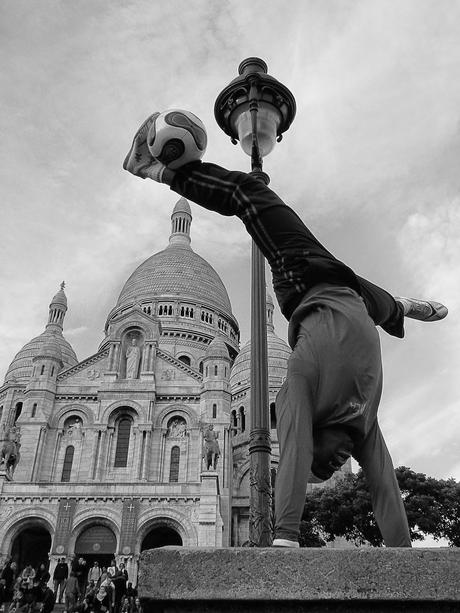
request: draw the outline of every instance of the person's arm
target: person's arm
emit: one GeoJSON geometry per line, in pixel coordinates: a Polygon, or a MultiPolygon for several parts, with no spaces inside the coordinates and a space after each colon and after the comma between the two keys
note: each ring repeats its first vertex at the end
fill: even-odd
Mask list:
{"type": "Polygon", "coordinates": [[[354,454],[355,459],[359,462],[364,472],[370,493],[375,517],[383,538],[386,547],[411,547],[410,533],[406,514],[395,473],[391,457],[385,443],[384,439],[377,421],[375,421],[374,425],[361,446],[354,454]]]}

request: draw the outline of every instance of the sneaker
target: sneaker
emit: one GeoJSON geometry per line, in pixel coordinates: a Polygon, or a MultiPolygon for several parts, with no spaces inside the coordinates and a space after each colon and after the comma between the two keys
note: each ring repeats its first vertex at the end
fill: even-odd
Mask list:
{"type": "Polygon", "coordinates": [[[440,303],[431,301],[426,301],[402,297],[395,297],[395,300],[403,304],[405,316],[411,318],[427,322],[437,321],[445,318],[448,313],[448,309],[440,303]]]}
{"type": "Polygon", "coordinates": [[[276,538],[273,540],[272,547],[276,547],[299,548],[300,546],[298,542],[280,538],[276,538]]]}
{"type": "Polygon", "coordinates": [[[144,179],[149,178],[160,183],[162,182],[165,166],[153,158],[148,148],[147,141],[147,136],[150,128],[160,113],[154,113],[145,120],[136,133],[132,144],[123,164],[123,168],[132,174],[144,179]]]}

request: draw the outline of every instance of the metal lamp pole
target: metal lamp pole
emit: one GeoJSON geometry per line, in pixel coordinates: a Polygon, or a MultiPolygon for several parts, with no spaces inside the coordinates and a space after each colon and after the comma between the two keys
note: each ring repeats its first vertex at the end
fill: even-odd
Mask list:
{"type": "MultiPolygon", "coordinates": [[[[282,140],[282,133],[288,129],[294,118],[296,110],[295,99],[287,88],[267,73],[267,65],[262,59],[251,57],[242,61],[238,69],[239,74],[217,97],[214,110],[217,123],[236,145],[239,140],[243,149],[251,158],[251,174],[268,185],[270,177],[262,171],[263,157],[271,151],[277,141],[282,140]]],[[[250,459],[250,512],[249,539],[252,546],[266,547],[271,545],[272,537],[271,514],[271,447],[269,413],[267,337],[266,326],[266,293],[264,257],[253,241],[252,248],[251,329],[251,412],[249,449],[250,459]]]]}

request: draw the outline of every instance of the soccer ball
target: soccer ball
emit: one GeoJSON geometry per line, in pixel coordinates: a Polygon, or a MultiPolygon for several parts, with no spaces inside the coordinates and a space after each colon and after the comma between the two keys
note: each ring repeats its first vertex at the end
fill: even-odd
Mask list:
{"type": "Polygon", "coordinates": [[[199,118],[189,111],[172,109],[161,113],[154,121],[149,130],[147,138],[148,149],[153,157],[171,169],[176,169],[189,162],[201,159],[205,152],[207,143],[207,137],[205,127],[199,118]]]}

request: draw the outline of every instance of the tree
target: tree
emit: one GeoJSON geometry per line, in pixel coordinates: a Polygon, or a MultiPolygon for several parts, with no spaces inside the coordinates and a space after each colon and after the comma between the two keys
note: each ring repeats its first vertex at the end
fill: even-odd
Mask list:
{"type": "MultiPolygon", "coordinates": [[[[311,546],[302,543],[312,542],[316,539],[330,541],[341,536],[358,545],[366,543],[379,547],[384,543],[374,517],[369,493],[363,473],[359,471],[357,475],[351,474],[346,475],[334,487],[317,489],[307,496],[301,529],[301,546],[311,546]]],[[[440,480],[429,477],[422,473],[417,473],[405,467],[396,468],[396,474],[406,510],[412,540],[422,540],[427,534],[437,539],[446,538],[450,545],[460,546],[460,485],[454,479],[440,480]]]]}

